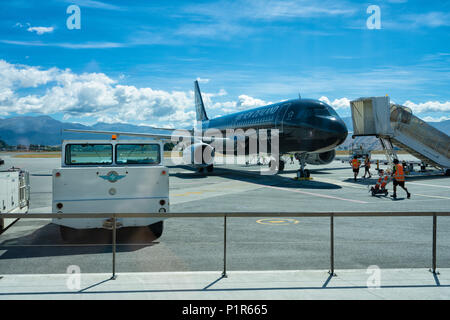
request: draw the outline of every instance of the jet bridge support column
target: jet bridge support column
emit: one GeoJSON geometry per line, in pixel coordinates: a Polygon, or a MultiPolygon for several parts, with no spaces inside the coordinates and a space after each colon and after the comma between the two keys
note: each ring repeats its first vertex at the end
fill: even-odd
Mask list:
{"type": "Polygon", "coordinates": [[[394,160],[398,160],[398,157],[391,140],[389,137],[379,137],[380,142],[382,146],[389,164],[389,167],[392,168],[394,160]]]}
{"type": "Polygon", "coordinates": [[[377,97],[361,98],[350,102],[352,115],[353,127],[354,132],[352,137],[375,136],[379,139],[386,155],[387,160],[391,166],[393,161],[398,158],[391,140],[394,134],[394,130],[391,126],[390,119],[390,100],[388,96],[384,97],[377,97]]]}

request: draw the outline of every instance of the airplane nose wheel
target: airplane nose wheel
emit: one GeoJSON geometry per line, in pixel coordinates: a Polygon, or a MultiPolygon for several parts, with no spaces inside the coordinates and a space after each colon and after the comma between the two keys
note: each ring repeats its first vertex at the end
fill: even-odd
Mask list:
{"type": "Polygon", "coordinates": [[[301,168],[298,170],[297,174],[297,178],[310,178],[310,171],[307,169],[305,169],[306,163],[306,158],[307,154],[306,153],[304,154],[296,154],[295,156],[296,158],[300,163],[301,168]]]}

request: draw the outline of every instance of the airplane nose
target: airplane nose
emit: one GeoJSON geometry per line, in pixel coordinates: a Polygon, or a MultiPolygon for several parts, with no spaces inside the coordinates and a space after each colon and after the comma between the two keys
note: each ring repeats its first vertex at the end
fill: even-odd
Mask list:
{"type": "Polygon", "coordinates": [[[345,124],[341,119],[339,122],[338,128],[336,131],[336,132],[338,136],[338,145],[342,144],[347,138],[348,136],[348,130],[345,124]]]}
{"type": "Polygon", "coordinates": [[[346,139],[348,135],[348,131],[346,126],[344,122],[340,119],[335,119],[337,120],[332,120],[329,125],[329,129],[332,131],[334,136],[336,140],[336,146],[337,146],[343,143],[346,139]]]}

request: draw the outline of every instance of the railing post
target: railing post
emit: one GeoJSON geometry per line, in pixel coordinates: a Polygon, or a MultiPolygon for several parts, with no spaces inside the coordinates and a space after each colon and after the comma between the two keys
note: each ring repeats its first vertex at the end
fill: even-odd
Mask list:
{"type": "Polygon", "coordinates": [[[329,274],[332,276],[336,276],[335,272],[334,271],[334,215],[335,214],[331,213],[330,218],[330,269],[329,274]]]}
{"type": "Polygon", "coordinates": [[[112,222],[113,226],[112,231],[112,244],[113,248],[112,252],[113,254],[112,267],[112,275],[111,279],[114,280],[116,279],[115,269],[116,265],[116,219],[115,214],[112,218],[112,222]]]}
{"type": "Polygon", "coordinates": [[[224,261],[222,277],[225,278],[227,278],[226,267],[226,253],[227,233],[226,235],[227,229],[227,217],[228,216],[224,215],[224,261]]]}
{"type": "Polygon", "coordinates": [[[437,217],[435,213],[433,216],[433,233],[432,252],[432,270],[429,270],[434,274],[440,274],[435,270],[437,269],[436,256],[437,238],[437,217]]]}

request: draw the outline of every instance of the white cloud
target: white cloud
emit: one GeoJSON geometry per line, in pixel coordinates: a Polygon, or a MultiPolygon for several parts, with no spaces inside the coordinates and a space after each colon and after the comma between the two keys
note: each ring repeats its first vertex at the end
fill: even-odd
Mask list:
{"type": "MultiPolygon", "coordinates": [[[[142,123],[158,123],[158,126],[179,127],[191,126],[195,119],[194,91],[174,91],[170,92],[146,87],[141,88],[129,85],[124,85],[102,73],[87,73],[77,74],[68,69],[51,68],[47,69],[32,66],[12,64],[0,59],[0,115],[7,116],[14,113],[21,114],[33,113],[50,114],[63,114],[65,119],[87,121],[142,123]],[[33,88],[31,94],[28,88],[33,88]]],[[[219,101],[228,93],[222,89],[215,93],[203,93],[203,97],[206,104],[207,110],[212,110],[217,114],[225,114],[267,105],[273,103],[244,94],[239,95],[237,100],[219,101]]],[[[443,102],[431,101],[417,104],[408,100],[403,105],[411,108],[415,114],[430,116],[430,113],[436,113],[438,117],[446,116],[450,111],[450,102],[443,102]]],[[[331,100],[327,96],[323,96],[319,99],[329,104],[339,111],[348,112],[350,101],[347,97],[331,100]]]]}
{"type": "Polygon", "coordinates": [[[427,122],[440,122],[450,120],[450,117],[444,116],[437,118],[429,116],[423,118],[421,119],[427,122]]]}
{"type": "Polygon", "coordinates": [[[203,79],[199,77],[196,79],[199,83],[209,83],[210,81],[210,79],[203,79]]]}
{"type": "Polygon", "coordinates": [[[3,80],[0,84],[0,113],[5,114],[15,113],[24,114],[32,112],[47,114],[64,113],[66,119],[88,117],[105,122],[124,122],[145,121],[176,122],[178,126],[191,122],[195,117],[195,113],[187,108],[193,109],[194,100],[193,92],[171,92],[121,85],[103,73],[90,73],[76,74],[68,69],[64,70],[53,68],[46,70],[37,67],[14,65],[0,59],[0,76],[3,80]],[[22,90],[30,87],[40,88],[44,91],[40,94],[22,94],[22,90]]]}
{"type": "Polygon", "coordinates": [[[417,104],[410,101],[406,101],[403,105],[410,108],[413,112],[414,113],[436,112],[450,112],[450,101],[444,102],[443,103],[436,101],[430,101],[423,103],[421,103],[417,104]]]}
{"type": "Polygon", "coordinates": [[[326,103],[334,108],[338,110],[341,109],[349,109],[350,107],[350,100],[347,98],[335,99],[332,103],[327,97],[323,96],[319,99],[319,100],[326,103]]]}
{"type": "Polygon", "coordinates": [[[47,47],[56,47],[70,49],[99,49],[118,48],[127,46],[128,45],[123,43],[107,42],[98,42],[76,43],[46,43],[38,41],[24,41],[4,40],[0,40],[1,43],[11,44],[15,45],[24,46],[47,47]]]}
{"type": "Polygon", "coordinates": [[[35,32],[39,35],[45,34],[46,33],[50,33],[54,31],[54,27],[30,27],[26,30],[30,32],[35,32]]]}
{"type": "MultiPolygon", "coordinates": [[[[417,104],[408,100],[404,103],[402,105],[407,107],[411,109],[414,114],[432,113],[436,113],[449,112],[450,114],[450,101],[445,102],[431,101],[426,102],[417,104]]],[[[328,104],[337,110],[341,110],[350,109],[350,99],[346,98],[336,99],[334,101],[330,101],[328,97],[322,96],[319,100],[324,102],[328,104]]],[[[394,102],[391,98],[391,103],[395,103],[394,102]]],[[[430,119],[425,121],[431,121],[430,119]]],[[[441,119],[436,121],[442,121],[441,119]]]]}

